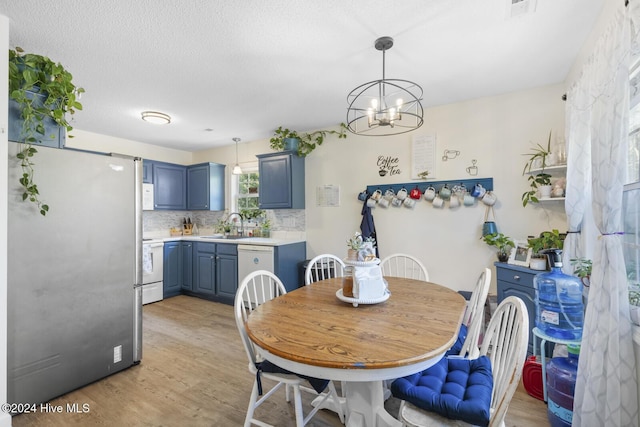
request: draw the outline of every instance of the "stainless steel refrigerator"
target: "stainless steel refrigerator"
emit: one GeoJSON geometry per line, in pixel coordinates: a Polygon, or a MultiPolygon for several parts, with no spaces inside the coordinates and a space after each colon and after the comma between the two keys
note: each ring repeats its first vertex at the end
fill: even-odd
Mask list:
{"type": "Polygon", "coordinates": [[[34,182],[38,185],[40,197],[51,208],[45,217],[40,214],[32,202],[23,201],[18,179],[23,173],[15,156],[20,144],[9,142],[8,261],[8,401],[16,403],[41,403],[131,366],[141,360],[142,327],[141,283],[142,235],[141,202],[142,180],[141,161],[131,157],[99,154],[73,150],[39,147],[33,159],[35,166],[34,182]]]}

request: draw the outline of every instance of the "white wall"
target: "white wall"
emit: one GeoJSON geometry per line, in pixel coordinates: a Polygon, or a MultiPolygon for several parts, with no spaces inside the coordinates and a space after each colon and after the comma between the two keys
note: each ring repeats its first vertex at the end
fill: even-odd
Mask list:
{"type": "MultiPolygon", "coordinates": [[[[522,171],[531,142],[545,144],[550,130],[564,132],[564,104],[561,98],[563,86],[557,85],[532,90],[431,108],[425,112],[425,124],[418,131],[393,137],[366,137],[350,135],[344,140],[331,140],[310,155],[306,160],[307,227],[308,257],[327,251],[341,256],[346,254],[345,240],[359,229],[361,204],[355,196],[368,185],[410,182],[411,140],[414,135],[437,134],[437,180],[451,180],[472,178],[465,172],[472,159],[476,159],[480,177],[493,177],[495,191],[499,200],[495,207],[498,230],[514,238],[525,238],[551,228],[566,229],[562,202],[544,208],[521,205],[521,195],[528,186],[522,171]],[[340,184],[341,204],[339,208],[314,208],[316,187],[324,184],[340,184]],[[380,177],[376,163],[380,155],[399,157],[401,175],[380,177]],[[440,160],[445,149],[457,149],[462,153],[458,158],[444,162],[440,160]]],[[[373,213],[381,257],[398,252],[413,254],[422,260],[429,270],[430,280],[458,290],[471,290],[481,269],[496,262],[495,251],[479,240],[485,210],[483,205],[454,210],[434,208],[422,199],[413,210],[404,208],[375,208],[373,213]]],[[[495,278],[492,289],[495,294],[495,278]]]]}
{"type": "MultiPolygon", "coordinates": [[[[7,229],[8,213],[7,209],[8,201],[8,162],[4,160],[0,162],[0,206],[0,404],[7,402],[7,279],[7,229]]],[[[8,158],[7,144],[8,112],[8,102],[0,103],[0,159],[8,158]]],[[[0,81],[5,83],[0,85],[0,99],[8,99],[8,55],[1,55],[0,60],[0,81]]],[[[7,17],[0,15],[0,46],[4,46],[7,52],[9,44],[9,21],[7,17]]],[[[11,427],[11,416],[0,410],[0,427],[11,427]]]]}

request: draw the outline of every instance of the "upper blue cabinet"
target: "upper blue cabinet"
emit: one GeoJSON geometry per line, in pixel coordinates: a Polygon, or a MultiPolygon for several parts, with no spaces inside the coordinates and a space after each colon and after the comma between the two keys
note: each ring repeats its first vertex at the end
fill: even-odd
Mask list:
{"type": "Polygon", "coordinates": [[[154,209],[175,210],[185,210],[187,205],[186,198],[186,166],[160,162],[152,162],[152,181],[154,185],[154,209]]]}
{"type": "MultiPolygon", "coordinates": [[[[56,148],[64,148],[66,140],[66,129],[56,123],[53,119],[47,117],[43,120],[44,130],[44,135],[36,134],[35,136],[40,139],[40,143],[34,144],[37,146],[39,145],[56,148]]],[[[20,107],[16,101],[9,99],[8,122],[8,140],[16,142],[24,142],[24,138],[22,135],[22,130],[24,121],[21,117],[20,107]]],[[[30,96],[34,96],[41,101],[40,106],[44,100],[44,95],[32,92],[29,92],[30,96]]]]}
{"type": "Polygon", "coordinates": [[[283,151],[267,154],[257,155],[259,162],[259,178],[260,182],[259,193],[259,209],[305,209],[305,173],[304,158],[297,156],[296,151],[283,151]]]}
{"type": "Polygon", "coordinates": [[[214,163],[203,163],[187,167],[187,210],[205,210],[216,211],[225,209],[225,193],[224,189],[225,181],[225,165],[214,163]]]}

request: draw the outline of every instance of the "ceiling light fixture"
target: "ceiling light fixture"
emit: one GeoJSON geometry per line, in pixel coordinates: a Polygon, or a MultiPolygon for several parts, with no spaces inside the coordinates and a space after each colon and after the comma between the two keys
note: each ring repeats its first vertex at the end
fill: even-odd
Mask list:
{"type": "Polygon", "coordinates": [[[239,143],[241,139],[237,137],[235,137],[234,136],[233,141],[235,141],[236,149],[236,163],[232,171],[233,176],[234,175],[238,175],[242,174],[242,171],[238,163],[238,141],[239,143]]]}
{"type": "Polygon", "coordinates": [[[169,124],[171,121],[171,117],[168,115],[160,112],[152,111],[143,111],[141,114],[143,120],[155,124],[169,124]]]}
{"type": "Polygon", "coordinates": [[[374,45],[377,50],[381,50],[383,55],[383,67],[382,79],[368,82],[357,87],[348,94],[347,127],[353,133],[368,136],[383,136],[399,134],[409,132],[418,128],[424,123],[422,101],[423,89],[416,83],[410,81],[397,79],[385,79],[385,52],[393,46],[393,39],[389,37],[381,37],[376,40],[374,45]]]}

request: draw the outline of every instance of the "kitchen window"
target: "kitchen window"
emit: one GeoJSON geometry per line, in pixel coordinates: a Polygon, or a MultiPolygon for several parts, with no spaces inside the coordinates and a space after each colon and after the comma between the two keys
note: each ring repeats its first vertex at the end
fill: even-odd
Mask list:
{"type": "Polygon", "coordinates": [[[259,177],[257,163],[256,166],[252,168],[243,166],[243,173],[239,175],[232,175],[232,186],[233,212],[240,212],[244,210],[249,210],[258,209],[259,185],[259,177]]]}

